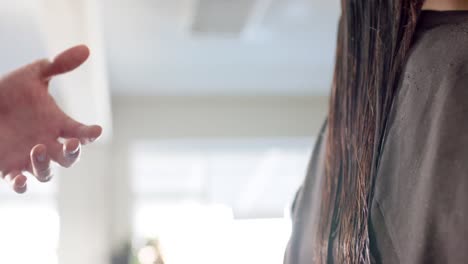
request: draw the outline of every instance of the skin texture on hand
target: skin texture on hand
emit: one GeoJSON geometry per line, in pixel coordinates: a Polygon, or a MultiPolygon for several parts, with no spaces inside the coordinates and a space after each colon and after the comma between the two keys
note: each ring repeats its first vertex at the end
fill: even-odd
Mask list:
{"type": "Polygon", "coordinates": [[[13,190],[19,193],[25,192],[27,188],[25,172],[31,172],[40,182],[48,182],[51,178],[50,162],[54,161],[64,167],[71,167],[80,157],[81,144],[91,143],[101,135],[103,129],[99,126],[86,126],[70,118],[60,109],[48,91],[49,83],[54,76],[72,71],[85,62],[89,56],[89,49],[85,46],[76,46],[58,55],[53,61],[45,60],[40,60],[16,70],[0,79],[0,174],[12,186],[13,190]],[[58,141],[60,138],[64,139],[63,144],[58,141]]]}

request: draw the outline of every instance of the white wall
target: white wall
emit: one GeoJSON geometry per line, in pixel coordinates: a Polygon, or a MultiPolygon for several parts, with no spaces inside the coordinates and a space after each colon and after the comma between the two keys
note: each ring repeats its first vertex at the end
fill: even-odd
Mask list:
{"type": "Polygon", "coordinates": [[[250,137],[313,136],[319,129],[323,122],[327,108],[328,101],[327,97],[289,97],[284,96],[280,97],[113,97],[113,103],[115,141],[126,141],[143,138],[147,139],[156,138],[211,137],[250,137]]]}
{"type": "Polygon", "coordinates": [[[309,137],[317,134],[326,114],[328,99],[323,97],[161,97],[113,97],[113,106],[114,137],[111,144],[99,144],[85,149],[81,162],[77,167],[62,172],[59,191],[59,207],[61,215],[61,226],[60,263],[67,264],[81,263],[96,264],[107,263],[109,252],[128,239],[131,233],[131,195],[129,175],[129,146],[135,140],[152,140],[188,138],[309,137]]]}

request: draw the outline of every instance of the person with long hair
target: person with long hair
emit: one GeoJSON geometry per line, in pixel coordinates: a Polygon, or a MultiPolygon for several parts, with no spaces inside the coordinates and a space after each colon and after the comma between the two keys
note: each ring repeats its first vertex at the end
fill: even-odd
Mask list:
{"type": "Polygon", "coordinates": [[[285,264],[328,263],[466,263],[468,259],[468,0],[342,0],[342,13],[339,21],[335,68],[328,117],[318,139],[305,181],[298,192],[292,207],[293,232],[285,254],[285,264]]]}

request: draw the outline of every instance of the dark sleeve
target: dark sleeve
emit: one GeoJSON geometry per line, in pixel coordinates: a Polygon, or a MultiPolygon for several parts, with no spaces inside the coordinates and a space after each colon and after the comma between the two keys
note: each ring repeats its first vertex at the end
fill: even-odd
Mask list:
{"type": "Polygon", "coordinates": [[[285,251],[283,264],[304,263],[300,261],[305,259],[309,260],[312,259],[312,252],[308,249],[308,245],[312,245],[314,236],[310,235],[315,233],[316,227],[316,219],[320,205],[319,197],[321,193],[318,191],[323,173],[323,166],[324,149],[323,147],[327,121],[325,121],[317,139],[309,164],[306,177],[296,194],[291,207],[292,230],[290,239],[285,251]]]}
{"type": "Polygon", "coordinates": [[[307,173],[306,177],[304,181],[298,189],[296,193],[292,204],[290,210],[291,217],[294,221],[296,215],[297,205],[301,202],[305,186],[305,185],[309,185],[309,188],[315,181],[316,176],[314,172],[316,169],[318,160],[320,155],[324,155],[324,153],[321,153],[322,144],[325,144],[324,140],[324,136],[326,132],[327,126],[327,118],[323,123],[320,130],[319,134],[315,143],[314,149],[311,158],[311,160],[308,165],[307,173]]]}
{"type": "Polygon", "coordinates": [[[296,218],[295,217],[297,206],[302,195],[303,186],[301,185],[297,191],[295,195],[294,199],[290,208],[290,214],[292,219],[296,218]]]}

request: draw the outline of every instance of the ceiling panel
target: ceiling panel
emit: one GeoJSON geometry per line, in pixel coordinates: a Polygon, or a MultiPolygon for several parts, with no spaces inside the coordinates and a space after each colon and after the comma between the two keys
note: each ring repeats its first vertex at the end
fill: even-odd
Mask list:
{"type": "Polygon", "coordinates": [[[248,18],[253,11],[255,1],[251,0],[238,0],[234,1],[230,0],[199,0],[195,12],[192,27],[193,34],[211,34],[222,35],[227,34],[240,35],[244,29],[248,22],[248,18]]]}
{"type": "Polygon", "coordinates": [[[213,0],[159,0],[155,1],[143,0],[116,0],[118,4],[110,0],[102,0],[102,19],[104,27],[104,40],[107,47],[110,81],[113,93],[119,95],[169,95],[173,96],[204,95],[327,95],[330,86],[333,66],[336,24],[339,11],[336,1],[314,0],[243,0],[235,1],[213,0]],[[203,32],[205,34],[193,34],[193,30],[203,32]]]}

